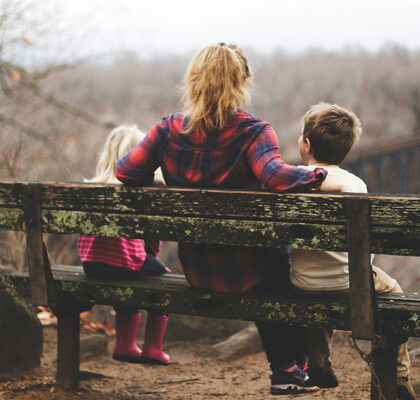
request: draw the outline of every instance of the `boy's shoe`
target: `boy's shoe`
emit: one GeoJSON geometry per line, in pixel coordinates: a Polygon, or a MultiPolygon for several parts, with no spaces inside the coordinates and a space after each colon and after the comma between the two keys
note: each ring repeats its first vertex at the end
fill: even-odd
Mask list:
{"type": "Polygon", "coordinates": [[[270,377],[271,381],[271,385],[270,392],[273,395],[294,394],[306,392],[310,392],[315,391],[319,389],[312,381],[309,377],[308,374],[295,365],[292,369],[286,371],[281,369],[275,369],[270,377]]]}
{"type": "Polygon", "coordinates": [[[323,388],[333,388],[338,386],[338,380],[331,366],[329,365],[323,368],[313,368],[309,367],[307,371],[308,374],[311,379],[318,387],[323,388]]]}
{"type": "Polygon", "coordinates": [[[396,384],[397,388],[397,397],[398,399],[409,400],[414,400],[417,398],[410,380],[409,376],[408,375],[406,376],[397,378],[396,384]]]}

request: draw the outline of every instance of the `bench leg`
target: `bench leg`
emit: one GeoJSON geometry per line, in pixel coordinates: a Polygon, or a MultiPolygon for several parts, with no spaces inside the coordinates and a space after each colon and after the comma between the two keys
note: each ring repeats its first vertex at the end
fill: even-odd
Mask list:
{"type": "MultiPolygon", "coordinates": [[[[373,363],[374,369],[380,381],[380,387],[383,395],[386,400],[394,400],[396,397],[396,383],[397,355],[399,342],[393,338],[389,337],[383,337],[379,339],[378,343],[373,352],[373,363]]],[[[371,400],[380,400],[381,398],[379,392],[374,384],[373,378],[372,376],[371,393],[371,400]]]]}
{"type": "Polygon", "coordinates": [[[57,312],[58,323],[57,338],[57,381],[59,385],[71,390],[77,390],[79,386],[79,361],[80,327],[80,308],[68,306],[69,307],[61,307],[57,312]]]}

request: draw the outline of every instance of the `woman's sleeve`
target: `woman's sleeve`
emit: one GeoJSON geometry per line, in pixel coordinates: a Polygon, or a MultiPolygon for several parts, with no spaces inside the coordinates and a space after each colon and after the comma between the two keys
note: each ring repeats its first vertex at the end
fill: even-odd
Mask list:
{"type": "Polygon", "coordinates": [[[272,191],[277,192],[295,192],[312,190],[311,191],[318,190],[327,173],[323,168],[317,168],[313,171],[309,171],[286,164],[279,155],[278,140],[274,131],[268,123],[261,132],[260,132],[247,151],[247,160],[255,176],[267,187],[272,191]]]}
{"type": "Polygon", "coordinates": [[[138,145],[119,160],[117,161],[116,172],[116,178],[126,185],[139,185],[143,186],[152,185],[154,176],[154,172],[159,166],[159,140],[160,130],[164,122],[162,121],[151,128],[151,129],[147,135],[138,145]]]}

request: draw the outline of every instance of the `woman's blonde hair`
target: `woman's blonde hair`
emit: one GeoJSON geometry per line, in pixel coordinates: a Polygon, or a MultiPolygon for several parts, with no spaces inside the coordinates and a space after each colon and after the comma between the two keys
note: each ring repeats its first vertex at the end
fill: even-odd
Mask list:
{"type": "MultiPolygon", "coordinates": [[[[115,178],[116,162],[137,145],[141,141],[147,136],[135,126],[137,125],[121,125],[110,132],[99,155],[98,161],[94,178],[85,180],[85,182],[100,183],[122,183],[115,178]]],[[[162,179],[162,175],[160,169],[154,173],[162,179]]]]}
{"type": "Polygon", "coordinates": [[[185,133],[197,130],[204,134],[216,132],[222,129],[229,121],[241,104],[249,101],[250,97],[248,85],[253,77],[253,73],[241,49],[234,45],[227,45],[222,42],[217,45],[205,47],[195,55],[189,64],[184,80],[184,96],[186,109],[185,113],[190,117],[185,133]]]}

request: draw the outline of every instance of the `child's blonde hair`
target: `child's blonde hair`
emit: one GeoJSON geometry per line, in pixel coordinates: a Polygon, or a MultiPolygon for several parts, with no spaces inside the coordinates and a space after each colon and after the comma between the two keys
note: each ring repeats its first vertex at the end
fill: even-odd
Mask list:
{"type": "Polygon", "coordinates": [[[186,109],[185,113],[191,117],[185,131],[187,133],[197,130],[204,134],[220,131],[225,126],[241,104],[248,101],[250,97],[247,83],[251,81],[253,73],[241,49],[234,45],[227,45],[221,42],[217,45],[205,47],[195,55],[188,66],[184,81],[184,97],[186,109]]]}
{"type": "MultiPolygon", "coordinates": [[[[115,176],[116,165],[117,161],[121,158],[137,145],[141,141],[147,136],[135,126],[137,125],[121,125],[110,132],[99,155],[98,161],[94,178],[86,180],[84,182],[101,183],[121,183],[115,176]]],[[[160,179],[163,179],[162,175],[159,168],[155,173],[160,179]]]]}
{"type": "Polygon", "coordinates": [[[317,161],[336,165],[341,164],[354,144],[362,134],[362,125],[355,113],[335,104],[324,103],[320,103],[311,107],[305,114],[302,119],[303,126],[302,133],[304,139],[309,139],[313,156],[317,161]]]}

